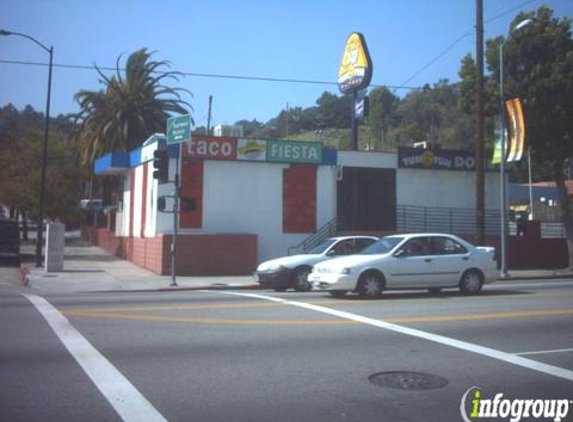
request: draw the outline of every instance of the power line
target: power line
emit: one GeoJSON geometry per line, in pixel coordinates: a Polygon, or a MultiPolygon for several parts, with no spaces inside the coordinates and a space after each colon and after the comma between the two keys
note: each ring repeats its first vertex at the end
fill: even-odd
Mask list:
{"type": "Polygon", "coordinates": [[[404,85],[408,83],[413,79],[432,65],[445,55],[457,44],[463,39],[472,34],[469,31],[462,35],[458,38],[445,49],[425,65],[408,78],[408,79],[401,84],[404,85]]]}
{"type": "MultiPolygon", "coordinates": [[[[457,44],[462,40],[468,36],[472,35],[473,31],[471,30],[463,34],[453,42],[449,45],[441,52],[402,83],[401,85],[405,85],[432,65],[445,55],[457,44]]],[[[484,21],[484,23],[489,23],[507,15],[519,9],[532,3],[538,2],[542,0],[529,0],[527,1],[507,10],[500,14],[490,18],[484,21]]]]}
{"type": "MultiPolygon", "coordinates": [[[[225,79],[264,82],[290,83],[335,86],[339,86],[337,82],[298,79],[279,78],[271,77],[217,74],[197,73],[177,71],[172,71],[180,75],[185,76],[207,78],[225,79]]],[[[95,70],[95,66],[80,65],[72,64],[55,64],[54,62],[53,67],[56,68],[90,70],[95,70]]],[[[0,63],[5,64],[11,64],[33,66],[47,66],[47,64],[39,62],[4,60],[0,59],[0,63]]],[[[382,85],[376,84],[371,84],[370,87],[377,88],[386,87],[390,89],[403,89],[412,90],[419,89],[419,87],[401,85],[397,86],[382,85]]],[[[102,67],[98,66],[98,69],[108,71],[125,71],[125,69],[119,69],[111,67],[102,67]]],[[[155,71],[152,73],[164,74],[170,71],[155,71]]]]}
{"type": "Polygon", "coordinates": [[[483,23],[489,23],[500,18],[505,16],[529,4],[541,1],[542,0],[529,0],[513,8],[509,9],[506,11],[500,14],[490,18],[484,21],[486,22],[483,23]]]}

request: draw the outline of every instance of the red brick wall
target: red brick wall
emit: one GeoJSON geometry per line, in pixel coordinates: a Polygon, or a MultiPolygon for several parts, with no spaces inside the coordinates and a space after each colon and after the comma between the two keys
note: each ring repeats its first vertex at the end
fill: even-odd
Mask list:
{"type": "Polygon", "coordinates": [[[309,165],[294,165],[289,168],[283,170],[283,233],[311,233],[316,231],[316,195],[317,167],[309,165]]]}
{"type": "MultiPolygon", "coordinates": [[[[225,234],[220,235],[195,235],[179,236],[177,245],[178,269],[178,275],[243,275],[250,274],[255,270],[257,263],[257,236],[246,234],[225,234]]],[[[163,267],[167,274],[171,274],[171,257],[170,253],[171,235],[165,235],[164,237],[167,248],[164,248],[164,259],[168,265],[163,267]]]]}
{"type": "MultiPolygon", "coordinates": [[[[253,272],[257,264],[257,245],[258,239],[256,235],[242,234],[231,234],[227,235],[178,235],[178,275],[184,276],[203,275],[215,276],[220,275],[247,275],[253,272]]],[[[89,241],[121,258],[127,259],[139,266],[149,270],[158,275],[171,275],[171,235],[159,235],[153,238],[133,238],[115,237],[114,233],[106,229],[98,229],[90,227],[84,229],[84,236],[89,241]]]]}

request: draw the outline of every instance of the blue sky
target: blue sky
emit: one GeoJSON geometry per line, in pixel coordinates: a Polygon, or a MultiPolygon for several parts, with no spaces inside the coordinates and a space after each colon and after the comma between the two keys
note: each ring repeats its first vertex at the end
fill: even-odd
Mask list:
{"type": "MultiPolygon", "coordinates": [[[[233,75],[335,82],[347,35],[356,31],[364,33],[374,65],[372,84],[396,86],[402,85],[461,36],[467,34],[434,64],[406,83],[410,86],[433,84],[443,77],[455,82],[462,56],[475,52],[475,0],[288,0],[205,1],[187,0],[1,0],[0,5],[0,29],[29,34],[47,46],[54,45],[54,64],[114,67],[119,54],[126,56],[143,46],[155,52],[154,59],[171,61],[171,70],[200,74],[233,75]]],[[[187,98],[194,108],[192,112],[197,125],[206,125],[209,95],[213,96],[212,124],[230,124],[241,119],[257,119],[264,122],[278,114],[286,105],[310,107],[324,91],[338,93],[337,86],[254,81],[186,76],[176,85],[193,91],[193,98],[187,98]]],[[[19,110],[28,104],[44,112],[47,84],[47,67],[7,63],[5,61],[48,62],[48,54],[24,37],[0,37],[0,107],[12,102],[19,110]]],[[[573,16],[573,0],[484,0],[485,39],[507,33],[510,23],[519,10],[533,10],[544,4],[554,9],[557,16],[573,16]],[[501,16],[520,5],[524,6],[501,16]]],[[[81,89],[100,90],[97,71],[54,67],[51,115],[79,111],[73,95],[81,89]]],[[[396,90],[397,95],[404,95],[407,90],[396,90]]]]}

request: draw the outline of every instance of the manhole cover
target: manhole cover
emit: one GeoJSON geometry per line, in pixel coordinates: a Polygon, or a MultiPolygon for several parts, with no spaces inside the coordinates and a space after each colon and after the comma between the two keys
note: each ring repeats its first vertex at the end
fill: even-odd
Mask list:
{"type": "Polygon", "coordinates": [[[417,372],[403,371],[395,371],[393,372],[383,372],[372,375],[369,377],[369,381],[374,384],[383,387],[407,390],[424,390],[441,388],[448,384],[447,380],[439,376],[417,372]]]}

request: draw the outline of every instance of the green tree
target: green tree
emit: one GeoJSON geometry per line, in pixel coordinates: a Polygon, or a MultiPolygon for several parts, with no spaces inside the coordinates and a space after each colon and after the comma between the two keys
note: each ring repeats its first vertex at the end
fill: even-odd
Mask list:
{"type": "MultiPolygon", "coordinates": [[[[40,189],[43,135],[43,130],[32,128],[21,128],[12,142],[3,148],[0,157],[0,197],[3,204],[17,210],[26,217],[36,221],[38,217],[38,200],[40,189]]],[[[45,216],[54,219],[58,218],[63,221],[71,221],[75,219],[80,192],[79,175],[79,168],[77,164],[77,152],[71,143],[60,129],[55,128],[50,131],[49,138],[49,151],[47,163],[45,199],[45,216]]]]}
{"type": "Polygon", "coordinates": [[[372,89],[369,95],[370,108],[368,118],[370,131],[376,142],[376,149],[382,150],[391,148],[389,146],[388,133],[391,127],[395,126],[397,121],[396,110],[400,100],[386,87],[372,89]]]}
{"type": "Polygon", "coordinates": [[[188,113],[184,106],[192,107],[180,97],[182,93],[192,94],[186,89],[169,87],[163,84],[168,80],[177,80],[181,73],[161,69],[170,66],[168,62],[151,60],[152,53],[143,48],[131,54],[127,60],[124,73],[120,68],[121,55],[117,61],[115,75],[108,77],[96,66],[97,71],[104,89],[99,91],[90,91],[82,90],[74,96],[82,110],[75,116],[80,125],[74,136],[81,148],[81,163],[84,168],[90,169],[95,159],[103,154],[114,151],[128,151],[137,147],[149,136],[157,132],[164,132],[167,118],[173,113],[183,114],[188,113]]]}
{"type": "Polygon", "coordinates": [[[352,99],[351,95],[346,95],[339,97],[336,95],[325,91],[317,100],[318,112],[318,124],[319,128],[350,128],[350,118],[352,99]]]}
{"type": "MultiPolygon", "coordinates": [[[[511,29],[526,18],[534,19],[531,24],[513,33],[504,46],[505,98],[519,97],[523,100],[528,142],[532,149],[532,155],[536,161],[544,162],[551,166],[553,177],[559,192],[562,219],[565,229],[569,251],[569,266],[573,269],[573,216],[566,188],[564,171],[573,156],[573,77],[573,41],[571,31],[571,19],[566,17],[559,19],[553,17],[553,11],[544,5],[535,12],[518,14],[512,23],[511,29]]],[[[504,37],[498,37],[488,41],[486,54],[488,67],[497,85],[499,82],[499,59],[498,48],[504,37]]]]}
{"type": "Polygon", "coordinates": [[[468,116],[460,110],[458,105],[459,99],[459,92],[456,84],[451,84],[446,80],[441,80],[432,87],[426,85],[421,89],[412,91],[401,100],[396,108],[397,122],[388,135],[392,142],[396,145],[410,145],[415,142],[426,141],[439,144],[446,148],[464,149],[473,147],[473,139],[471,135],[471,124],[468,116]]]}

